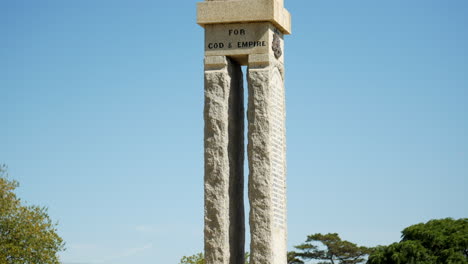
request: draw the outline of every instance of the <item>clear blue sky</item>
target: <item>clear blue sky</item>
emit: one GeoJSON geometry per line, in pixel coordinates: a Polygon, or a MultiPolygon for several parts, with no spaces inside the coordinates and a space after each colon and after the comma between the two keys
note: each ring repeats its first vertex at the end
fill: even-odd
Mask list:
{"type": "MultiPolygon", "coordinates": [[[[195,23],[195,1],[47,0],[0,1],[0,163],[8,164],[11,177],[20,182],[19,195],[29,203],[47,206],[51,217],[59,222],[59,232],[67,244],[67,249],[61,256],[65,264],[142,264],[177,263],[181,256],[202,251],[203,242],[203,29],[195,23]]],[[[468,2],[464,0],[359,0],[284,0],[293,17],[293,35],[286,37],[286,70],[289,247],[303,242],[309,233],[337,232],[345,239],[368,246],[398,241],[403,227],[435,218],[468,217],[468,2]]]]}

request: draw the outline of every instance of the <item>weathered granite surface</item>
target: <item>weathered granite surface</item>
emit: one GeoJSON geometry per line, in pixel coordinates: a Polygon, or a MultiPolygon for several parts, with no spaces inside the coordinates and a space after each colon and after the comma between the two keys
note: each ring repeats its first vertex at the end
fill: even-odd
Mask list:
{"type": "Polygon", "coordinates": [[[291,34],[291,15],[284,7],[284,0],[234,0],[212,1],[206,1],[197,3],[197,23],[202,26],[210,24],[216,24],[262,22],[270,22],[278,28],[285,34],[291,34]]]}
{"type": "Polygon", "coordinates": [[[244,129],[243,84],[241,68],[238,64],[225,57],[205,57],[205,103],[204,112],[205,126],[204,130],[205,138],[205,177],[204,181],[205,197],[205,259],[207,264],[232,264],[243,263],[244,254],[245,234],[243,192],[243,164],[244,156],[243,137],[244,129]]]}
{"type": "Polygon", "coordinates": [[[286,264],[286,223],[285,142],[284,109],[284,100],[283,77],[278,67],[273,62],[263,67],[250,67],[248,73],[249,92],[248,107],[248,146],[249,168],[249,187],[250,215],[249,219],[251,234],[251,255],[250,264],[286,264]]]}
{"type": "Polygon", "coordinates": [[[283,0],[207,0],[197,4],[197,23],[205,27],[205,106],[204,110],[205,126],[205,259],[207,264],[244,264],[245,233],[243,192],[244,182],[244,116],[243,79],[240,65],[248,65],[248,145],[247,150],[249,166],[248,196],[250,204],[249,221],[251,233],[250,264],[287,264],[286,163],[285,110],[284,73],[284,36],[291,33],[291,16],[284,6],[283,0]]]}
{"type": "Polygon", "coordinates": [[[271,55],[275,57],[275,61],[284,62],[283,56],[284,44],[284,35],[278,29],[268,22],[256,22],[254,23],[242,23],[220,24],[213,24],[205,25],[205,56],[227,56],[231,58],[242,65],[248,65],[250,60],[249,55],[271,55]]]}

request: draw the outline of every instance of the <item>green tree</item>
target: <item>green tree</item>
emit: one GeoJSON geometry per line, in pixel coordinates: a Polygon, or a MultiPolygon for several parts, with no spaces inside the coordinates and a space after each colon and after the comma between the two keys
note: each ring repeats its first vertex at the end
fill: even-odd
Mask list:
{"type": "Polygon", "coordinates": [[[341,239],[337,233],[322,234],[318,233],[313,235],[308,235],[306,242],[295,247],[297,249],[301,251],[294,254],[305,261],[312,260],[320,260],[319,264],[355,264],[364,262],[366,259],[365,257],[371,252],[370,248],[359,246],[355,244],[341,239]]]}
{"type": "Polygon", "coordinates": [[[187,256],[182,257],[179,264],[205,264],[204,256],[203,253],[200,253],[190,256],[187,257],[187,256]]]}
{"type": "MultiPolygon", "coordinates": [[[[191,256],[185,256],[181,259],[179,264],[205,264],[204,254],[203,253],[199,253],[191,256]]],[[[247,253],[245,253],[245,264],[249,264],[249,259],[250,255],[247,251],[247,253]]],[[[293,264],[295,263],[290,263],[293,264]]]]}
{"type": "Polygon", "coordinates": [[[21,201],[13,191],[19,186],[16,181],[9,180],[4,164],[0,169],[0,263],[11,264],[40,264],[44,263],[51,264],[59,264],[57,252],[64,250],[64,241],[57,235],[56,224],[52,223],[47,213],[47,209],[44,207],[22,205],[21,201]]]}
{"type": "Polygon", "coordinates": [[[402,232],[402,239],[399,243],[394,243],[388,246],[380,246],[376,248],[374,252],[370,254],[368,264],[398,264],[402,263],[433,264],[468,264],[468,218],[456,220],[447,217],[446,219],[432,220],[426,223],[421,223],[405,228],[402,232]]]}
{"type": "Polygon", "coordinates": [[[287,263],[290,264],[304,264],[304,262],[300,259],[298,257],[298,253],[293,251],[291,251],[287,253],[287,263]]]}

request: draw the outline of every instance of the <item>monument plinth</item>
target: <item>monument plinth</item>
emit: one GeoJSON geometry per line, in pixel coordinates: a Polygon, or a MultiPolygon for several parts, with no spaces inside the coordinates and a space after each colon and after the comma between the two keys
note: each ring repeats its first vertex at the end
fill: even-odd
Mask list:
{"type": "Polygon", "coordinates": [[[198,17],[196,22],[205,28],[205,105],[204,109],[205,129],[205,175],[204,179],[205,199],[205,260],[207,264],[244,264],[245,232],[243,191],[244,179],[244,99],[243,74],[240,65],[247,65],[248,99],[247,117],[248,121],[248,163],[249,167],[248,194],[250,205],[249,221],[251,233],[250,264],[286,264],[287,249],[286,244],[287,233],[286,216],[286,156],[285,127],[284,66],[284,35],[291,32],[290,14],[284,9],[282,0],[207,0],[197,5],[198,17]]]}

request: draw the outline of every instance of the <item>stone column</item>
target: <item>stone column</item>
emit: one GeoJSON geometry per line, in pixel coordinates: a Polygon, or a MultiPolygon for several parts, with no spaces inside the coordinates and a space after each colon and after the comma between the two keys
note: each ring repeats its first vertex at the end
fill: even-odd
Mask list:
{"type": "Polygon", "coordinates": [[[243,263],[245,238],[243,191],[244,129],[243,82],[241,68],[237,63],[224,56],[205,56],[205,104],[204,111],[205,127],[204,131],[205,171],[204,187],[205,191],[205,227],[204,231],[205,243],[205,260],[207,264],[236,264],[243,263]]]}
{"type": "Polygon", "coordinates": [[[206,0],[197,4],[197,23],[205,28],[205,230],[205,258],[207,264],[243,264],[244,246],[243,170],[243,136],[244,128],[243,121],[242,74],[239,65],[248,65],[249,98],[248,103],[248,125],[249,191],[250,211],[249,220],[251,232],[251,264],[287,264],[286,234],[286,198],[285,117],[283,73],[284,55],[284,35],[291,34],[291,16],[284,6],[284,0],[206,0]]]}
{"type": "Polygon", "coordinates": [[[272,52],[268,54],[257,54],[249,55],[248,81],[249,85],[248,114],[248,146],[249,168],[249,188],[248,192],[250,204],[251,253],[250,264],[286,264],[287,259],[286,255],[287,251],[286,240],[287,236],[286,223],[286,163],[285,152],[286,148],[285,137],[285,109],[283,76],[283,63],[272,52]]]}

